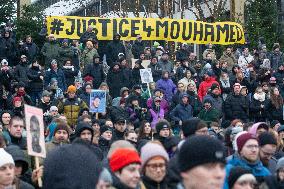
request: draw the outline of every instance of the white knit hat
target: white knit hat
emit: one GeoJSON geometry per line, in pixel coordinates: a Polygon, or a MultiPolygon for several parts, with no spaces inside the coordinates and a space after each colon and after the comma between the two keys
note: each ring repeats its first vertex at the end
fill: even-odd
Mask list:
{"type": "Polygon", "coordinates": [[[8,153],[2,148],[0,148],[0,158],[1,156],[0,161],[0,167],[4,166],[2,165],[10,164],[14,164],[14,161],[11,155],[8,153]]]}
{"type": "Polygon", "coordinates": [[[169,157],[168,154],[164,148],[164,147],[156,143],[148,142],[141,148],[141,155],[142,167],[143,169],[145,165],[151,158],[159,156],[164,158],[167,161],[169,161],[169,157]]]}

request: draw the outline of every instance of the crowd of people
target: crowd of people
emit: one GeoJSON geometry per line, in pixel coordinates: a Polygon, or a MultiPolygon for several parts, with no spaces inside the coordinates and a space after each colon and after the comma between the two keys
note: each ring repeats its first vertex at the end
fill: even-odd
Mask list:
{"type": "Polygon", "coordinates": [[[34,43],[32,37],[28,35],[23,40],[17,39],[12,27],[8,24],[3,30],[0,40],[0,189],[12,188],[23,189],[41,188],[46,189],[92,189],[104,189],[108,188],[125,189],[245,189],[268,188],[279,189],[284,188],[284,117],[283,106],[284,84],[284,58],[279,44],[275,43],[271,51],[263,44],[251,49],[247,46],[227,46],[221,57],[216,54],[214,45],[208,44],[199,59],[194,52],[191,44],[180,43],[175,52],[169,52],[167,47],[156,41],[151,45],[138,34],[136,41],[122,41],[120,34],[115,34],[112,41],[99,41],[91,25],[79,40],[56,39],[53,34],[44,34],[45,43],[41,46],[34,43]],[[47,157],[40,159],[40,168],[35,168],[34,158],[27,155],[27,136],[24,107],[25,104],[37,107],[43,110],[45,145],[47,157]],[[101,113],[90,113],[90,95],[93,89],[106,90],[106,111],[101,113]],[[141,81],[140,70],[150,68],[154,80],[146,85],[141,81]],[[38,179],[43,179],[43,186],[39,185],[38,179]],[[151,62],[145,68],[145,62],[151,62]]]}

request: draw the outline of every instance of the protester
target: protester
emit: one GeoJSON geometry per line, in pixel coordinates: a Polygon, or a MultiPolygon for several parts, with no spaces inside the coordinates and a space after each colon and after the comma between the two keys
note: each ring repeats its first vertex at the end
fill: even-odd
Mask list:
{"type": "MultiPolygon", "coordinates": [[[[282,44],[270,39],[260,39],[258,47],[250,48],[255,43],[246,38],[246,44],[232,47],[213,44],[207,41],[207,45],[168,43],[167,39],[152,42],[145,32],[131,31],[132,38],[127,38],[127,32],[115,31],[112,40],[101,40],[101,33],[91,20],[84,24],[83,30],[78,31],[81,40],[71,40],[62,35],[62,31],[54,31],[47,35],[47,22],[39,34],[34,33],[26,34],[18,33],[20,27],[12,28],[10,23],[0,28],[0,147],[11,148],[15,146],[25,153],[27,162],[33,171],[26,171],[26,163],[15,160],[15,175],[12,182],[4,187],[15,187],[23,183],[19,178],[39,188],[37,180],[41,176],[42,168],[34,169],[34,159],[26,153],[29,136],[39,136],[25,124],[25,109],[30,105],[40,108],[36,113],[43,113],[43,136],[40,143],[47,153],[44,169],[43,188],[61,188],[67,186],[71,188],[147,188],[210,188],[222,188],[224,179],[224,165],[226,169],[226,176],[224,188],[254,188],[256,184],[262,187],[279,189],[283,184],[281,159],[284,155],[284,125],[283,117],[284,73],[282,44]],[[99,99],[102,111],[94,113],[90,107],[90,95],[93,90],[102,90],[106,96],[99,99]],[[149,83],[142,83],[140,70],[146,68],[151,69],[153,81],[149,77],[149,83]],[[120,148],[133,151],[114,155],[118,160],[113,164],[111,156],[120,148]],[[112,170],[114,164],[121,165],[118,169],[112,170]],[[121,164],[130,159],[129,164],[121,164]],[[55,35],[61,39],[56,41],[55,35]],[[226,157],[227,163],[223,161],[226,157]]],[[[72,34],[72,28],[63,28],[72,34]]],[[[0,189],[2,181],[0,175],[0,189]]]]}
{"type": "Polygon", "coordinates": [[[225,163],[225,156],[223,147],[221,143],[215,139],[213,139],[208,136],[194,136],[189,138],[183,143],[178,156],[178,162],[180,173],[182,180],[179,187],[188,189],[192,188],[203,189],[205,188],[218,189],[222,188],[224,182],[225,176],[225,171],[224,167],[225,163]]]}

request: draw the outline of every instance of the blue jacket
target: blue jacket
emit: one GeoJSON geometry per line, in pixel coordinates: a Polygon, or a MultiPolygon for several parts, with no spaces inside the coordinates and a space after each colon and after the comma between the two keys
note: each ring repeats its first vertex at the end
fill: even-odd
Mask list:
{"type": "Polygon", "coordinates": [[[176,86],[171,79],[159,79],[156,84],[157,88],[156,86],[157,89],[161,89],[165,92],[165,96],[166,100],[171,101],[172,98],[176,90],[176,86]]]}
{"type": "Polygon", "coordinates": [[[178,121],[185,121],[193,117],[193,110],[191,105],[190,104],[186,104],[186,105],[182,103],[178,104],[170,113],[170,115],[171,119],[177,122],[178,121]]]}
{"type": "Polygon", "coordinates": [[[233,167],[235,167],[239,166],[244,168],[249,169],[256,178],[261,177],[265,177],[271,175],[270,171],[265,167],[263,165],[260,160],[253,164],[248,162],[244,159],[243,159],[237,155],[234,155],[231,160],[229,160],[226,166],[226,177],[223,189],[229,189],[228,183],[228,179],[230,172],[233,167]]]}
{"type": "Polygon", "coordinates": [[[58,86],[62,91],[66,91],[67,88],[66,85],[65,77],[64,73],[62,69],[58,69],[56,73],[54,70],[50,69],[49,68],[46,72],[44,83],[44,86],[47,87],[49,85],[52,78],[56,78],[56,79],[58,82],[58,86]]]}

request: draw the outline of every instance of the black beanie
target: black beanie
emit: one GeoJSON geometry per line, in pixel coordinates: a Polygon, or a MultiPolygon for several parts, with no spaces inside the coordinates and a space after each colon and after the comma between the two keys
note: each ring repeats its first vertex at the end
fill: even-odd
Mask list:
{"type": "Polygon", "coordinates": [[[233,168],[232,168],[229,175],[228,180],[229,189],[230,188],[232,188],[237,180],[243,175],[248,174],[252,174],[251,171],[243,167],[238,166],[233,168]]]}
{"type": "Polygon", "coordinates": [[[170,123],[166,120],[163,120],[159,121],[156,125],[156,130],[158,134],[159,134],[162,129],[166,128],[170,129],[170,123]]]}
{"type": "Polygon", "coordinates": [[[268,132],[263,132],[265,133],[261,133],[258,137],[259,145],[262,146],[266,145],[267,144],[272,144],[277,145],[277,141],[273,134],[272,134],[268,132]]]}
{"type": "Polygon", "coordinates": [[[219,89],[219,85],[215,83],[214,82],[211,86],[210,90],[212,91],[217,88],[218,89],[219,89]]]}
{"type": "Polygon", "coordinates": [[[183,134],[186,138],[192,135],[194,135],[196,131],[204,127],[207,127],[206,123],[201,120],[202,119],[196,118],[192,118],[188,120],[183,122],[182,127],[183,134]]]}
{"type": "Polygon", "coordinates": [[[225,158],[224,147],[220,141],[209,136],[191,136],[182,144],[178,158],[179,171],[183,172],[187,171],[197,166],[209,163],[217,163],[217,162],[225,164],[226,163],[225,158]]]}
{"type": "Polygon", "coordinates": [[[74,143],[72,144],[68,144],[61,146],[50,152],[44,162],[43,183],[43,189],[63,189],[61,188],[76,189],[80,188],[89,189],[93,189],[96,185],[99,179],[100,171],[101,173],[102,168],[101,164],[97,156],[94,152],[91,145],[74,143]],[[78,177],[80,179],[74,179],[78,177]]]}
{"type": "Polygon", "coordinates": [[[108,126],[101,126],[100,129],[100,134],[102,135],[104,132],[109,131],[113,132],[113,128],[112,128],[108,126]]]}

